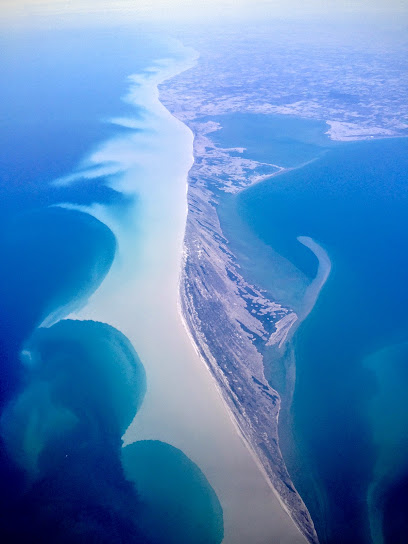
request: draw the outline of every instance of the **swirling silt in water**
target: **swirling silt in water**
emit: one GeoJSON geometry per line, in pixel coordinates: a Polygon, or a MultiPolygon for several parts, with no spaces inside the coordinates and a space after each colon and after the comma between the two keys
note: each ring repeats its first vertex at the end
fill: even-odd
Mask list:
{"type": "Polygon", "coordinates": [[[161,441],[142,440],[127,446],[123,449],[122,460],[126,477],[133,482],[147,508],[142,522],[147,534],[155,541],[170,544],[220,544],[223,539],[223,515],[221,506],[214,491],[197,465],[178,449],[161,441]]]}
{"type": "Polygon", "coordinates": [[[367,403],[367,416],[372,430],[374,441],[378,450],[373,479],[367,494],[371,534],[373,542],[378,543],[397,544],[405,542],[408,531],[406,516],[406,503],[402,498],[407,489],[406,482],[408,475],[408,437],[406,431],[408,424],[408,410],[406,404],[406,387],[408,376],[408,342],[392,345],[377,351],[365,358],[364,365],[373,372],[375,380],[375,387],[374,394],[367,403]],[[391,503],[394,503],[393,512],[389,512],[391,503]]]}
{"type": "MultiPolygon", "coordinates": [[[[71,304],[78,305],[80,297],[86,298],[99,286],[112,264],[116,249],[115,237],[108,227],[87,214],[55,207],[13,214],[2,221],[0,232],[0,249],[2,260],[0,271],[0,358],[1,362],[0,401],[1,414],[6,405],[16,401],[17,397],[24,394],[23,399],[38,400],[41,412],[48,418],[47,402],[51,400],[41,384],[37,384],[29,391],[25,391],[25,373],[19,354],[24,342],[49,313],[71,304]]],[[[0,435],[0,475],[3,491],[0,495],[0,510],[4,513],[18,501],[25,489],[27,477],[20,464],[9,456],[0,435]]],[[[4,523],[0,523],[0,531],[4,541],[10,541],[8,518],[19,523],[15,515],[4,516],[4,523]]],[[[59,419],[62,428],[71,418],[64,409],[59,412],[54,411],[52,417],[59,419]]],[[[28,431],[35,433],[35,426],[28,431]]],[[[35,449],[41,448],[41,444],[36,444],[35,449]]],[[[10,430],[18,434],[18,428],[10,430]]],[[[24,202],[21,207],[24,211],[24,202]]]]}
{"type": "MultiPolygon", "coordinates": [[[[145,390],[134,386],[134,350],[120,333],[101,323],[90,325],[60,323],[51,329],[32,332],[45,319],[51,324],[79,306],[96,290],[112,263],[116,243],[112,232],[102,223],[89,215],[66,209],[44,207],[51,204],[106,205],[112,211],[111,203],[120,205],[131,199],[102,184],[109,183],[108,173],[71,187],[50,187],[47,182],[74,169],[83,151],[98,141],[125,131],[117,127],[101,130],[99,118],[111,116],[112,96],[119,97],[119,92],[107,92],[107,88],[122,85],[123,75],[135,69],[133,54],[117,55],[105,30],[101,42],[115,62],[89,63],[82,47],[75,51],[81,55],[80,67],[73,47],[69,46],[69,59],[57,53],[55,47],[44,47],[58,63],[42,62],[16,62],[9,65],[23,66],[24,88],[29,89],[30,100],[23,99],[22,122],[5,106],[11,121],[7,135],[23,134],[24,138],[9,138],[2,155],[9,155],[5,169],[7,184],[0,203],[2,210],[0,240],[6,264],[0,272],[0,292],[7,303],[1,325],[1,350],[4,354],[3,390],[2,435],[8,447],[0,447],[2,487],[4,523],[0,522],[0,540],[11,543],[24,541],[57,542],[150,542],[137,526],[142,507],[133,486],[124,479],[120,461],[121,435],[140,405],[145,390]],[[26,85],[27,67],[34,66],[36,89],[43,85],[51,99],[44,110],[42,92],[32,95],[33,85],[26,85]],[[17,487],[13,464],[19,467],[24,485],[17,487]],[[108,83],[99,67],[115,69],[108,83]],[[82,334],[86,328],[86,337],[93,337],[89,351],[82,334]],[[101,86],[95,81],[95,71],[103,84],[103,92],[93,92],[101,86]],[[23,365],[17,356],[23,344],[23,365]],[[25,117],[35,117],[33,129],[25,117]],[[93,357],[98,345],[100,349],[98,361],[93,357]],[[123,383],[133,385],[124,392],[123,383]],[[95,226],[93,237],[88,226],[95,226]],[[19,215],[34,208],[36,212],[19,215]],[[92,104],[85,98],[88,91],[92,104]]],[[[88,31],[80,34],[100,59],[101,49],[93,34],[90,42],[88,31]]],[[[135,50],[124,46],[121,31],[120,52],[135,50]]],[[[58,42],[66,45],[66,33],[62,36],[58,30],[58,42]]],[[[20,106],[19,95],[13,92],[12,101],[20,106]]],[[[48,43],[42,32],[39,42],[48,43]]]]}
{"type": "Polygon", "coordinates": [[[98,441],[103,437],[106,442],[120,447],[120,438],[140,406],[146,390],[146,382],[144,369],[136,353],[128,340],[114,328],[102,323],[65,320],[48,329],[39,328],[24,349],[25,386],[19,396],[6,408],[2,418],[2,433],[9,450],[18,456],[23,467],[31,473],[41,472],[41,455],[60,435],[64,441],[68,441],[71,433],[76,437],[75,443],[98,441]]]}
{"type": "Polygon", "coordinates": [[[1,432],[9,454],[28,474],[27,490],[8,511],[8,536],[11,543],[32,533],[43,542],[117,542],[168,543],[172,542],[221,543],[223,535],[222,510],[215,493],[198,467],[179,450],[161,442],[139,442],[121,449],[121,436],[141,404],[146,390],[145,372],[137,355],[127,338],[111,326],[99,322],[63,320],[50,328],[39,328],[24,348],[25,385],[23,391],[2,413],[1,432]],[[124,475],[121,462],[121,453],[125,471],[124,475]]]}
{"type": "Polygon", "coordinates": [[[58,207],[52,207],[15,216],[0,233],[0,248],[3,264],[0,268],[0,297],[2,308],[0,316],[0,350],[3,354],[2,389],[3,395],[7,395],[6,390],[15,383],[17,368],[16,358],[23,342],[32,332],[49,314],[69,305],[71,309],[81,304],[100,285],[110,268],[116,252],[116,241],[114,235],[107,226],[88,214],[58,207]]]}
{"type": "Polygon", "coordinates": [[[121,463],[121,436],[141,404],[146,388],[144,369],[129,341],[119,331],[103,323],[65,320],[51,327],[38,329],[25,346],[25,376],[23,389],[1,415],[1,433],[9,455],[27,474],[26,490],[9,507],[6,534],[10,542],[21,540],[33,533],[40,542],[110,542],[114,541],[137,542],[150,542],[142,534],[138,526],[141,505],[133,486],[124,479],[121,463]]]}

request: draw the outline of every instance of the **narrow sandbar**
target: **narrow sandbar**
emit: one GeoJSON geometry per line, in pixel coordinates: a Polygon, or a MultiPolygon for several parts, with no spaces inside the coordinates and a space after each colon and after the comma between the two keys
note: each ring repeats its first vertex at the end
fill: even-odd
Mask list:
{"type": "Polygon", "coordinates": [[[190,67],[195,61],[194,53],[188,52],[188,59],[178,62],[164,61],[152,70],[131,78],[131,91],[127,100],[144,108],[144,116],[136,122],[139,130],[106,143],[88,159],[90,169],[106,164],[117,165],[118,174],[113,183],[115,189],[138,198],[127,217],[118,217],[109,207],[95,206],[87,210],[111,227],[118,240],[118,256],[106,280],[81,311],[72,317],[106,322],[118,329],[131,341],[145,366],[147,377],[147,393],[142,408],[124,436],[124,443],[129,444],[137,440],[161,440],[181,449],[203,472],[217,494],[223,508],[225,527],[225,544],[264,544],[276,541],[291,544],[306,542],[276,497],[238,432],[206,366],[200,358],[183,324],[179,310],[179,280],[183,259],[183,242],[187,213],[187,174],[193,163],[193,134],[183,123],[172,116],[159,100],[158,85],[165,80],[190,67]]]}
{"type": "Polygon", "coordinates": [[[324,285],[329,277],[331,270],[331,261],[326,251],[316,242],[311,237],[305,236],[298,236],[297,240],[312,251],[318,260],[318,268],[316,276],[307,288],[304,297],[302,306],[303,308],[299,316],[300,317],[299,322],[305,319],[312,310],[324,285]]]}

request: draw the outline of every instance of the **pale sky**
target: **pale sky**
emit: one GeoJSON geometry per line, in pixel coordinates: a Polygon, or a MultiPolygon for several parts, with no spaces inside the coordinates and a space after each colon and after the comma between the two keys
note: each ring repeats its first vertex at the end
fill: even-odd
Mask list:
{"type": "Polygon", "coordinates": [[[1,17],[15,16],[30,17],[38,15],[51,15],[74,16],[78,14],[84,15],[89,13],[112,17],[122,18],[131,17],[137,20],[187,20],[194,19],[203,20],[225,18],[237,19],[291,16],[324,15],[363,13],[374,14],[383,13],[408,15],[408,0],[274,0],[47,0],[0,0],[0,13],[1,17]]]}

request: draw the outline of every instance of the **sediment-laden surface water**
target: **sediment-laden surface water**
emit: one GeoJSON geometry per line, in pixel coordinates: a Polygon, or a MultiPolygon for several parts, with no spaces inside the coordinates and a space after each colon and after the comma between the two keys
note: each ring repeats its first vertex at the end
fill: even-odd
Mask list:
{"type": "Polygon", "coordinates": [[[2,478],[0,536],[9,543],[27,541],[33,537],[42,542],[150,542],[264,544],[274,537],[286,542],[303,540],[239,433],[182,320],[178,304],[187,208],[187,175],[193,161],[193,133],[159,102],[159,84],[194,65],[196,53],[177,42],[147,37],[143,29],[105,28],[60,29],[32,29],[1,37],[4,54],[0,111],[5,124],[1,137],[0,232],[0,294],[3,302],[0,332],[1,365],[0,466],[2,478]]]}
{"type": "MultiPolygon", "coordinates": [[[[406,382],[407,357],[406,344],[408,336],[406,270],[408,265],[407,218],[408,192],[406,186],[408,167],[407,141],[401,139],[332,144],[328,141],[314,151],[316,160],[245,190],[236,196],[222,196],[219,211],[224,231],[244,270],[283,302],[302,312],[302,295],[317,271],[316,256],[296,239],[307,235],[324,248],[331,259],[331,272],[313,310],[297,330],[292,341],[296,359],[296,384],[289,414],[282,414],[287,428],[281,428],[281,445],[292,477],[313,517],[321,542],[402,542],[408,531],[402,513],[407,505],[407,447],[405,433],[408,405],[401,389],[406,382]],[[293,435],[288,439],[288,423],[293,435]]],[[[261,121],[249,122],[248,149],[244,156],[265,160],[270,152],[270,162],[280,165],[279,153],[282,148],[283,166],[299,166],[315,141],[309,128],[302,130],[302,122],[291,120],[261,121]]],[[[238,134],[231,129],[230,119],[216,119],[227,128],[216,133],[216,139],[221,147],[246,146],[246,123],[241,122],[238,134]]],[[[266,374],[278,391],[284,380],[271,368],[277,361],[265,354],[266,374]]]]}
{"type": "Polygon", "coordinates": [[[93,206],[125,219],[130,213],[137,224],[138,195],[113,186],[119,172],[127,168],[103,164],[100,170],[77,174],[89,166],[88,156],[107,139],[124,141],[131,131],[142,132],[133,125],[143,116],[137,103],[120,100],[129,89],[129,75],[147,70],[155,59],[178,55],[167,42],[123,29],[62,29],[56,30],[34,29],[2,35],[1,100],[2,131],[0,138],[0,366],[0,474],[2,482],[0,497],[0,540],[11,543],[38,541],[45,543],[107,542],[191,542],[191,534],[207,527],[205,542],[219,544],[223,537],[223,511],[215,493],[201,470],[176,447],[152,443],[148,466],[135,452],[137,436],[129,454],[121,438],[143,404],[147,388],[145,368],[131,342],[120,330],[101,320],[64,319],[68,314],[81,309],[104,282],[118,256],[118,235],[90,212],[93,206]],[[171,477],[175,470],[183,473],[185,493],[173,500],[175,482],[171,477]],[[161,524],[172,504],[179,517],[161,524]],[[74,184],[59,180],[73,174],[74,184]],[[144,520],[155,520],[154,531],[144,520]],[[144,483],[136,477],[143,470],[144,483]]]}

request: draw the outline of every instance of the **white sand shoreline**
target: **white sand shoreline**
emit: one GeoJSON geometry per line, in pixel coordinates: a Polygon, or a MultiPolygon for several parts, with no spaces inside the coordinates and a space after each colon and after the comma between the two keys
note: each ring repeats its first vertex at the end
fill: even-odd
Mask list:
{"type": "MultiPolygon", "coordinates": [[[[201,353],[186,321],[182,310],[180,298],[179,297],[178,306],[179,315],[190,341],[194,348],[197,355],[200,359],[207,370],[211,380],[221,399],[232,424],[243,443],[248,450],[252,458],[259,470],[262,474],[267,484],[279,502],[282,508],[292,520],[291,513],[274,487],[266,470],[252,446],[239,426],[236,417],[228,405],[225,401],[222,389],[219,383],[211,372],[204,357],[201,353]]],[[[298,530],[300,536],[301,534],[300,529],[294,524],[294,525],[298,530]]]]}
{"type": "Polygon", "coordinates": [[[208,369],[196,352],[196,347],[181,318],[179,292],[187,208],[186,188],[188,172],[193,163],[193,135],[186,125],[172,115],[159,100],[158,86],[165,80],[189,68],[195,61],[195,55],[186,49],[187,57],[183,62],[163,61],[153,69],[132,77],[128,101],[143,108],[143,119],[132,120],[132,126],[140,129],[104,143],[86,161],[84,170],[66,177],[62,182],[69,183],[98,174],[107,166],[117,172],[112,187],[138,200],[127,214],[121,218],[114,209],[99,205],[81,209],[90,213],[109,226],[118,240],[118,255],[107,278],[82,309],[69,317],[82,320],[89,319],[110,324],[126,335],[137,351],[145,367],[147,376],[147,394],[141,409],[125,434],[124,445],[137,440],[152,439],[167,442],[180,449],[200,467],[219,497],[224,512],[225,544],[269,544],[272,539],[289,544],[306,542],[276,498],[247,447],[242,440],[208,369]]]}

